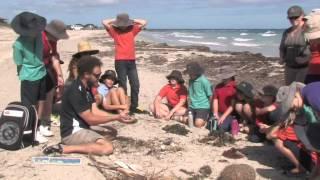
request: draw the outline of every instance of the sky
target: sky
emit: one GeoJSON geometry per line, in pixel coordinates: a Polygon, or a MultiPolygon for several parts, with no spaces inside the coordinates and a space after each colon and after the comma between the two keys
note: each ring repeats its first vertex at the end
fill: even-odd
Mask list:
{"type": "Polygon", "coordinates": [[[0,4],[0,17],[6,18],[10,21],[15,15],[23,11],[31,11],[47,18],[47,20],[58,19],[62,20],[67,24],[73,24],[80,23],[84,24],[91,23],[101,26],[101,20],[109,18],[113,18],[119,13],[126,12],[133,18],[145,19],[149,22],[147,28],[172,29],[240,29],[269,28],[285,28],[289,26],[286,16],[287,8],[293,5],[301,5],[307,14],[313,9],[320,8],[320,0],[11,0],[4,3],[0,4]]]}

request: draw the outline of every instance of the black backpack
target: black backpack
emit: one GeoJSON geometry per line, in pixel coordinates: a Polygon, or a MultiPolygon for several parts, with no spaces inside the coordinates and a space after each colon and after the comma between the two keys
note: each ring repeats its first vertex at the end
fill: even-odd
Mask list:
{"type": "Polygon", "coordinates": [[[38,123],[37,110],[32,106],[27,106],[19,102],[13,102],[8,104],[1,114],[0,121],[0,148],[8,150],[18,150],[30,145],[35,145],[35,139],[38,123]]]}

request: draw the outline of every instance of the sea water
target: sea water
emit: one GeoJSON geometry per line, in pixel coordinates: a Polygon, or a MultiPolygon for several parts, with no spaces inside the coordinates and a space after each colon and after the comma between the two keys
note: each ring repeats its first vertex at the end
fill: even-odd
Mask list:
{"type": "Polygon", "coordinates": [[[232,51],[237,52],[248,51],[254,53],[260,53],[265,56],[272,57],[279,57],[279,47],[281,39],[282,34],[284,30],[282,29],[220,29],[198,30],[159,30],[155,29],[153,30],[149,30],[143,31],[142,36],[146,40],[158,43],[166,43],[170,45],[201,45],[211,47],[209,48],[213,50],[224,51],[232,51]]]}

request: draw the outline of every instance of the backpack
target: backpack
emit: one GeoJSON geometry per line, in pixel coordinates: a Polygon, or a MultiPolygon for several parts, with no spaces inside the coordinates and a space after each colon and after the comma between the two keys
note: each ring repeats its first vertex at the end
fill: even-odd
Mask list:
{"type": "Polygon", "coordinates": [[[0,121],[0,148],[8,150],[18,150],[30,145],[35,145],[35,139],[38,122],[37,111],[33,106],[29,106],[25,105],[20,102],[10,102],[1,114],[0,121]]]}

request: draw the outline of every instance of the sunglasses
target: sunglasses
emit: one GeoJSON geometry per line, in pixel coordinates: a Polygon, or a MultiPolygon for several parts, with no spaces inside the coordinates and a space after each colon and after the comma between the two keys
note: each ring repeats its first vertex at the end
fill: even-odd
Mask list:
{"type": "Polygon", "coordinates": [[[299,18],[301,16],[296,16],[292,17],[288,17],[289,20],[295,20],[299,18]]]}
{"type": "Polygon", "coordinates": [[[93,73],[92,75],[96,78],[99,79],[101,74],[102,73],[97,74],[93,73]]]}

